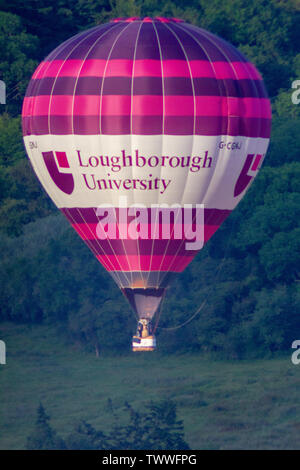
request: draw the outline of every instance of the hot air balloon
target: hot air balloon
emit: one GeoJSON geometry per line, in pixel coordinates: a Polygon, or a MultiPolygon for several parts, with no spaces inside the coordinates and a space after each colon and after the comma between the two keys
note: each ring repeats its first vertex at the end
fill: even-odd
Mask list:
{"type": "Polygon", "coordinates": [[[184,270],[201,248],[206,243],[243,197],[261,167],[269,142],[271,118],[271,108],[261,75],[254,66],[233,46],[210,32],[178,19],[158,18],[120,18],[80,33],[60,45],[37,67],[28,86],[22,112],[24,141],[31,164],[45,190],[100,262],[112,276],[129,301],[139,320],[138,331],[132,342],[133,350],[153,350],[156,344],[150,323],[173,277],[184,270]]]}

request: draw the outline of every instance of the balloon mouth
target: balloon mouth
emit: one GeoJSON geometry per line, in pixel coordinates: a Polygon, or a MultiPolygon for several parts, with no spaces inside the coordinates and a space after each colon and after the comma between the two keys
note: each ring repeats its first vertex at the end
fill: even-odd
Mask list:
{"type": "Polygon", "coordinates": [[[122,291],[125,296],[129,302],[132,308],[138,317],[138,318],[142,318],[151,319],[154,315],[158,308],[163,297],[165,293],[165,288],[123,288],[122,291]]]}
{"type": "Polygon", "coordinates": [[[133,282],[130,287],[133,289],[146,289],[147,287],[147,280],[145,279],[138,279],[133,282]]]}

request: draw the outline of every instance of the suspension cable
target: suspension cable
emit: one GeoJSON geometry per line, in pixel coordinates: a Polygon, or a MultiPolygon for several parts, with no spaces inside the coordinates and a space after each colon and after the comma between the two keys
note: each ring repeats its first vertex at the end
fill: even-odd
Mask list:
{"type": "Polygon", "coordinates": [[[158,329],[166,331],[173,331],[181,328],[190,323],[195,317],[199,315],[199,314],[207,303],[209,297],[215,285],[218,280],[227,256],[233,231],[233,227],[234,227],[237,219],[235,219],[232,224],[231,228],[230,233],[223,257],[218,266],[216,270],[217,274],[216,273],[215,279],[207,294],[205,299],[194,313],[189,319],[178,325],[173,327],[159,327],[158,324],[162,311],[161,307],[160,309],[158,319],[156,323],[155,330],[158,329]]]}

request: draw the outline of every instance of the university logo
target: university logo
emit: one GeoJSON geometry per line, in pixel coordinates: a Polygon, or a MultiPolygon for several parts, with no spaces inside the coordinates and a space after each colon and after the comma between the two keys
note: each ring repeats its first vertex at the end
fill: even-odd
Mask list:
{"type": "Polygon", "coordinates": [[[71,173],[60,171],[62,169],[70,168],[67,158],[66,152],[60,152],[56,151],[54,157],[54,152],[50,151],[51,152],[42,152],[43,158],[48,171],[53,181],[60,190],[69,195],[73,192],[74,188],[74,179],[71,173]]]}
{"type": "Polygon", "coordinates": [[[239,176],[236,183],[234,190],[234,197],[238,196],[244,191],[251,181],[256,175],[260,167],[260,164],[262,160],[263,155],[259,154],[247,154],[246,160],[239,176]]]}

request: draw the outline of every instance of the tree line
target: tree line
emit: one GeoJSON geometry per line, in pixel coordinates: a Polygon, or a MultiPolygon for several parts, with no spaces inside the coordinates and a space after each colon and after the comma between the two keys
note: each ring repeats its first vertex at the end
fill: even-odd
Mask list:
{"type": "Polygon", "coordinates": [[[143,411],[136,410],[129,402],[124,403],[125,419],[119,415],[114,408],[111,399],[107,404],[112,414],[113,427],[108,431],[97,429],[85,420],[79,420],[75,425],[72,431],[66,437],[62,438],[50,423],[50,418],[41,402],[38,406],[34,426],[26,441],[26,449],[31,450],[125,450],[188,450],[189,446],[185,440],[183,422],[177,418],[176,404],[168,399],[156,402],[149,402],[145,404],[143,411]]]}

